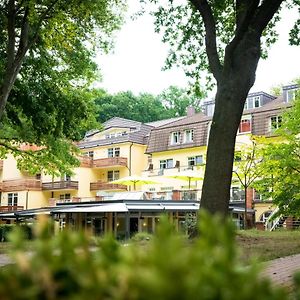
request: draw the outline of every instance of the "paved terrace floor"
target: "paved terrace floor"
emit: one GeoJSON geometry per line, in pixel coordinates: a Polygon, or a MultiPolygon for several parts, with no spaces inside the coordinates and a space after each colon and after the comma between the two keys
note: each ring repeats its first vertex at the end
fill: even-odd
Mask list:
{"type": "Polygon", "coordinates": [[[300,254],[296,254],[298,255],[294,255],[276,259],[265,263],[266,268],[262,271],[262,275],[270,278],[273,283],[279,285],[285,286],[289,288],[292,288],[293,284],[293,276],[296,271],[300,271],[300,254]]]}

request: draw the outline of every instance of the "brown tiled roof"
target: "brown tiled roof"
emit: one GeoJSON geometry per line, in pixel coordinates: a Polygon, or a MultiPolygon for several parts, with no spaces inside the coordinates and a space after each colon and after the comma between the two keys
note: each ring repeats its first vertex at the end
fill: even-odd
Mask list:
{"type": "Polygon", "coordinates": [[[259,108],[254,109],[247,111],[248,114],[248,112],[252,114],[252,134],[256,135],[260,135],[269,136],[274,135],[270,130],[270,118],[273,116],[279,115],[283,113],[285,109],[291,108],[292,104],[290,103],[283,102],[283,98],[282,97],[278,97],[278,98],[274,100],[259,108]]]}
{"type": "Polygon", "coordinates": [[[196,115],[188,117],[182,119],[151,130],[148,145],[146,152],[147,153],[159,152],[163,151],[181,149],[193,147],[206,145],[207,138],[208,124],[212,117],[208,117],[201,113],[194,114],[196,115]],[[189,129],[194,129],[194,138],[193,142],[189,143],[181,143],[177,145],[170,145],[170,136],[171,132],[180,131],[182,132],[181,138],[183,138],[183,131],[189,129]]]}

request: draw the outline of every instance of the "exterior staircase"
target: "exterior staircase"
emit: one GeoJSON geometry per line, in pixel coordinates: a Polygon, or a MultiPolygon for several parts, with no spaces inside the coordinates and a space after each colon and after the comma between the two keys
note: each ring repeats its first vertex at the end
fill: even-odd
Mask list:
{"type": "Polygon", "coordinates": [[[292,229],[299,228],[300,226],[300,219],[295,217],[286,216],[280,215],[276,217],[273,217],[278,213],[278,209],[279,208],[275,209],[269,217],[265,224],[265,229],[271,231],[273,231],[281,228],[292,229]]]}

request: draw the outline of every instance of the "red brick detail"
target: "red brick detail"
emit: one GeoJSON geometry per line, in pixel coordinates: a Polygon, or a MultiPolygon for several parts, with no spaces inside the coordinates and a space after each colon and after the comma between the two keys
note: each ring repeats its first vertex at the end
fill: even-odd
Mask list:
{"type": "Polygon", "coordinates": [[[180,195],[180,191],[178,190],[173,190],[172,199],[173,200],[180,200],[181,199],[180,195]]]}
{"type": "Polygon", "coordinates": [[[246,202],[247,208],[251,208],[249,209],[253,208],[254,191],[254,189],[252,188],[248,188],[246,192],[247,194],[247,204],[246,202]]]}

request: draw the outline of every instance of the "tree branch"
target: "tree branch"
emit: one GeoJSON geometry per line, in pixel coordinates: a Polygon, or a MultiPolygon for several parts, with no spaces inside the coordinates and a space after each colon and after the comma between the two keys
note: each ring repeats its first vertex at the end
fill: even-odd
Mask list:
{"type": "Polygon", "coordinates": [[[7,26],[8,34],[7,53],[7,70],[9,70],[12,68],[15,56],[15,43],[16,39],[15,26],[16,13],[15,8],[15,1],[13,0],[9,0],[8,5],[7,26]]]}
{"type": "Polygon", "coordinates": [[[212,12],[211,8],[206,0],[190,0],[194,6],[200,13],[204,23],[206,35],[205,38],[206,50],[208,57],[210,67],[213,74],[217,81],[219,81],[221,77],[222,70],[222,66],[220,62],[219,57],[217,50],[216,37],[216,27],[214,18],[212,12]]]}
{"type": "Polygon", "coordinates": [[[267,26],[270,21],[278,10],[280,6],[284,0],[264,0],[258,10],[258,11],[254,19],[253,18],[252,26],[253,30],[255,30],[261,35],[263,31],[267,26]]]}

